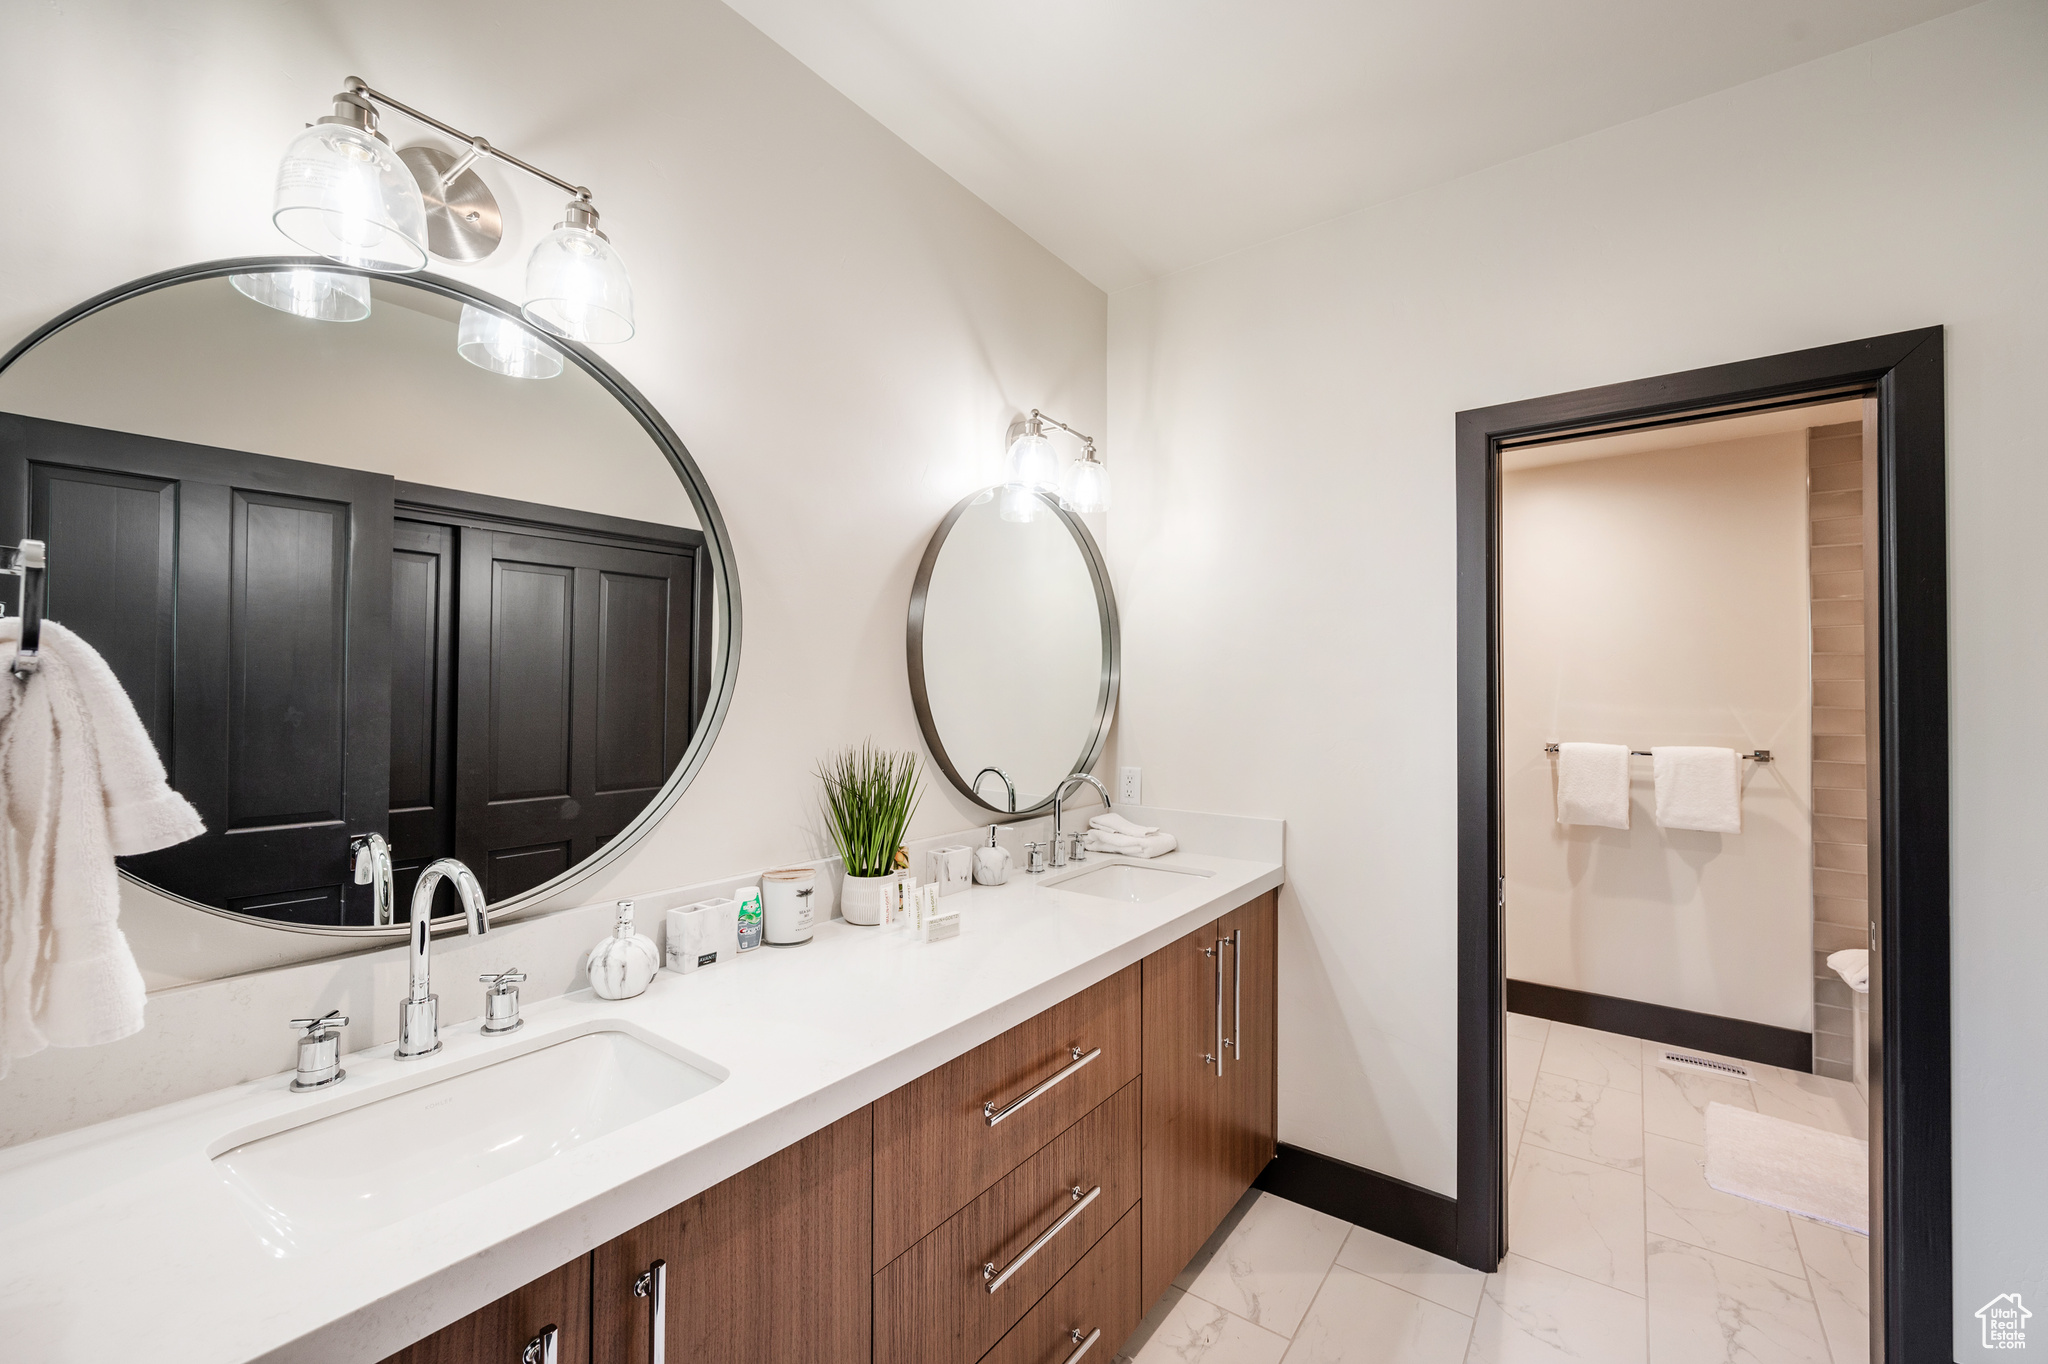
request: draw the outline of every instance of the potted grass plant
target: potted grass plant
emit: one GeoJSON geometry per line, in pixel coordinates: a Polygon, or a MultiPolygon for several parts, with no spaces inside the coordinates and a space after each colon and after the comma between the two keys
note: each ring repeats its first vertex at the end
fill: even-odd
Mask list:
{"type": "Polygon", "coordinates": [[[849,747],[825,760],[819,768],[827,826],[844,866],[844,881],[840,899],[840,912],[848,923],[871,926],[881,923],[881,888],[893,879],[904,834],[921,798],[918,761],[914,752],[888,752],[866,741],[858,747],[849,747]]]}

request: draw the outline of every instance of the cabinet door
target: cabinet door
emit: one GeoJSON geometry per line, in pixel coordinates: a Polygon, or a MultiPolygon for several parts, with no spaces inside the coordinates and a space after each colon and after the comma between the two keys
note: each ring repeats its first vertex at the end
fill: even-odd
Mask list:
{"type": "Polygon", "coordinates": [[[1141,1283],[1143,1304],[1149,1306],[1189,1261],[1229,1209],[1231,1171],[1223,1115],[1226,1082],[1219,1072],[1217,1052],[1224,956],[1218,949],[1219,925],[1212,922],[1146,958],[1142,965],[1144,1032],[1142,1171],[1141,1283]]]}
{"type": "Polygon", "coordinates": [[[598,1248],[591,1274],[594,1364],[649,1364],[654,1298],[635,1295],[635,1284],[657,1259],[666,1263],[662,1325],[669,1364],[869,1364],[871,1340],[872,1260],[872,1111],[864,1108],[598,1248]]]}
{"type": "Polygon", "coordinates": [[[527,1346],[551,1326],[558,1331],[556,1359],[559,1364],[587,1364],[590,1359],[590,1307],[591,1257],[586,1254],[386,1359],[383,1364],[522,1364],[527,1346]]]}
{"type": "Polygon", "coordinates": [[[1275,1155],[1277,1140],[1276,1095],[1277,937],[1277,890],[1236,909],[1219,921],[1219,937],[1228,943],[1223,960],[1225,971],[1225,1119],[1228,1130],[1232,1198],[1240,1197],[1275,1155]]]}

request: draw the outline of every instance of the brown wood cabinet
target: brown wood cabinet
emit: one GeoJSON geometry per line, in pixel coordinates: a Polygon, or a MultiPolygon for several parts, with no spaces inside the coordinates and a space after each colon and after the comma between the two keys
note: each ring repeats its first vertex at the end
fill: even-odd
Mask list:
{"type": "Polygon", "coordinates": [[[1278,892],[1271,892],[1154,953],[1142,963],[1145,1043],[1144,1078],[1141,1306],[1153,1302],[1188,1262],[1274,1154],[1276,1129],[1274,1084],[1278,892]]]}
{"type": "Polygon", "coordinates": [[[1105,1364],[1275,1153],[1276,891],[1259,897],[964,1055],[386,1360],[386,1364],[525,1364],[528,1344],[555,1326],[558,1364],[650,1364],[653,1331],[661,1330],[667,1360],[765,1364],[1063,1364],[1082,1348],[1105,1364]]]}

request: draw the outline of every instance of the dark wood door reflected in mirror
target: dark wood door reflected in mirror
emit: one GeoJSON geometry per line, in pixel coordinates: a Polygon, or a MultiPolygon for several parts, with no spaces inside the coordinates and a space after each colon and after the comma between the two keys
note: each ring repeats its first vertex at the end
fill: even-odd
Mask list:
{"type": "Polygon", "coordinates": [[[513,379],[468,365],[454,349],[458,313],[489,301],[418,281],[374,280],[372,318],[342,325],[291,316],[243,297],[218,269],[87,308],[0,367],[0,537],[49,543],[46,611],[99,650],[134,701],[175,785],[207,822],[201,839],[121,863],[130,876],[197,905],[284,926],[337,931],[380,927],[372,885],[358,884],[351,840],[377,832],[391,843],[395,893],[380,923],[401,925],[418,871],[444,855],[470,864],[495,904],[553,885],[629,837],[697,765],[730,688],[734,601],[716,513],[680,446],[630,389],[585,354],[552,380],[513,379]]]}

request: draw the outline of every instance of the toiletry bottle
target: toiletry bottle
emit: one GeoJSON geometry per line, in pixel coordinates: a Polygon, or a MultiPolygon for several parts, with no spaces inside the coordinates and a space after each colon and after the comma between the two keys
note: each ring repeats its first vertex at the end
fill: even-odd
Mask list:
{"type": "Polygon", "coordinates": [[[978,885],[1001,885],[1007,881],[1011,862],[1011,854],[998,845],[998,825],[991,824],[986,845],[975,850],[973,864],[973,879],[978,885]]]}
{"type": "Polygon", "coordinates": [[[743,952],[759,947],[762,941],[763,925],[763,908],[762,895],[759,888],[750,886],[737,889],[733,895],[738,904],[738,951],[743,952]]]}
{"type": "Polygon", "coordinates": [[[594,994],[602,998],[615,1000],[635,997],[646,990],[662,964],[662,955],[652,940],[635,931],[633,901],[619,900],[616,907],[617,916],[614,933],[594,946],[586,958],[586,968],[594,994]]]}

